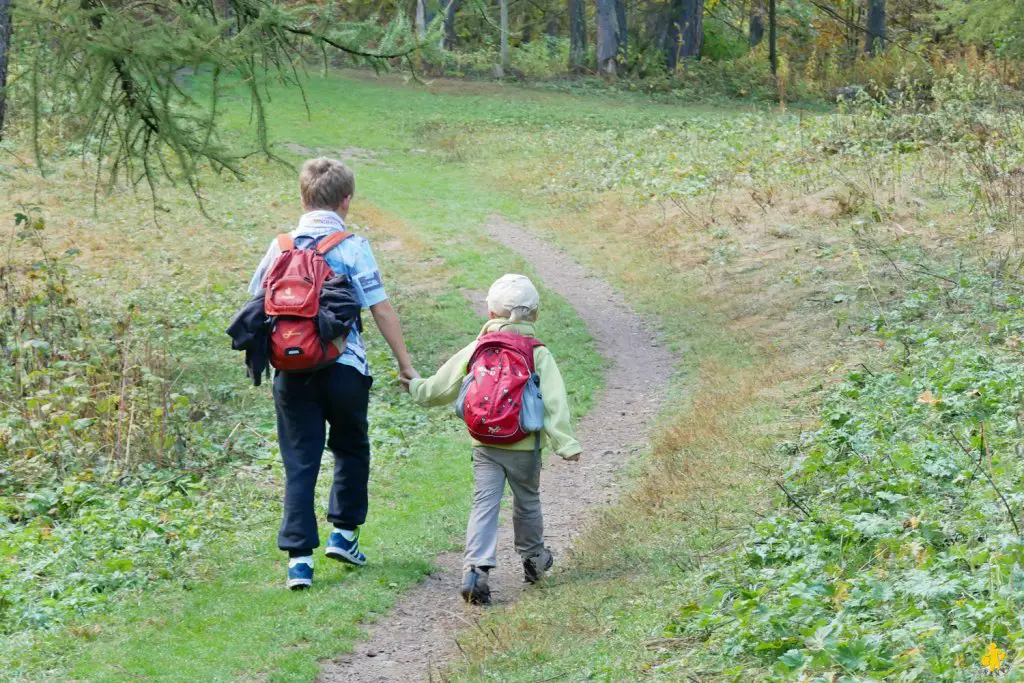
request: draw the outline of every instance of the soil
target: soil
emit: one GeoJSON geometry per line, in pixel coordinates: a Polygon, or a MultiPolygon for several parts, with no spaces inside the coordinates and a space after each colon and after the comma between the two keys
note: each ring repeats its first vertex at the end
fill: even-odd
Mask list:
{"type": "MultiPolygon", "coordinates": [[[[657,333],[626,305],[621,296],[603,280],[594,276],[545,239],[500,218],[492,216],[486,228],[493,239],[522,256],[547,287],[566,299],[584,320],[601,353],[609,361],[605,388],[577,430],[585,451],[579,463],[567,463],[554,456],[546,459],[541,484],[546,541],[556,557],[555,572],[576,537],[585,529],[594,508],[614,504],[622,481],[619,472],[631,455],[645,447],[652,420],[657,413],[676,359],[657,342],[657,333]]],[[[419,585],[403,594],[392,611],[368,629],[368,639],[357,644],[354,652],[334,661],[324,662],[319,681],[329,683],[354,681],[377,683],[443,679],[446,664],[460,653],[455,639],[463,628],[471,627],[486,608],[465,606],[457,592],[461,582],[462,554],[446,552],[435,559],[437,570],[419,585]]],[[[504,511],[497,567],[491,571],[492,598],[499,607],[516,601],[524,589],[521,563],[513,549],[508,511],[504,511]]]]}
{"type": "Polygon", "coordinates": [[[292,142],[283,145],[287,150],[295,154],[307,157],[326,156],[339,159],[344,162],[351,164],[373,164],[379,162],[380,151],[356,147],[339,148],[316,147],[309,147],[292,142]]]}

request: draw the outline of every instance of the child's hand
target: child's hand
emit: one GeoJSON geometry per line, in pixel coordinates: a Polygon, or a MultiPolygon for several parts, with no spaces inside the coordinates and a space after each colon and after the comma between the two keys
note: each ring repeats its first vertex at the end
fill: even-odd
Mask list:
{"type": "Polygon", "coordinates": [[[399,376],[399,380],[405,392],[409,393],[412,379],[419,378],[420,376],[416,370],[410,367],[406,369],[401,370],[399,376]]]}
{"type": "Polygon", "coordinates": [[[580,459],[581,453],[576,453],[576,454],[563,458],[564,461],[569,462],[578,462],[580,459]]]}

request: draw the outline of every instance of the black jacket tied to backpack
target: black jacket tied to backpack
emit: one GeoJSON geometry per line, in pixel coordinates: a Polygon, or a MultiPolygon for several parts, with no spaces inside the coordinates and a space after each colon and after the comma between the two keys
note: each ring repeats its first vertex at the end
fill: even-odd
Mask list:
{"type": "MultiPolygon", "coordinates": [[[[232,349],[245,352],[245,362],[248,375],[256,386],[261,386],[263,373],[270,375],[269,337],[275,318],[265,315],[265,290],[261,290],[238,311],[226,331],[232,339],[232,349]]],[[[338,338],[346,339],[352,328],[362,333],[361,305],[352,284],[347,275],[338,275],[324,282],[320,293],[317,323],[320,338],[325,345],[338,338]]]]}

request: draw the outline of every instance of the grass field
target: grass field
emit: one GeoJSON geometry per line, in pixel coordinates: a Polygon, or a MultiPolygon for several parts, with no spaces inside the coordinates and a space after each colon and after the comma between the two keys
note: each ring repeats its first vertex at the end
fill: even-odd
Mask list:
{"type": "MultiPolygon", "coordinates": [[[[471,492],[464,436],[447,411],[421,412],[396,391],[393,366],[376,334],[369,336],[377,378],[371,421],[375,456],[371,495],[375,511],[363,537],[374,563],[368,571],[354,572],[320,561],[317,587],[308,595],[294,597],[281,589],[283,562],[274,545],[280,473],[274,459],[272,406],[268,390],[248,387],[222,332],[233,307],[242,301],[248,273],[275,232],[297,219],[294,176],[272,165],[254,164],[247,185],[214,181],[206,196],[214,220],[201,219],[187,194],[167,188],[161,199],[174,208],[154,226],[144,198],[121,194],[102,200],[99,216],[89,216],[90,182],[73,168],[60,167],[61,178],[44,180],[17,169],[8,181],[11,212],[23,203],[41,203],[55,243],[81,246],[81,275],[121,309],[125,284],[134,285],[131,297],[153,320],[164,316],[181,329],[172,347],[186,367],[185,379],[226,400],[229,407],[209,429],[224,436],[240,422],[257,435],[238,463],[256,473],[226,471],[203,480],[216,504],[208,514],[217,532],[203,535],[204,549],[165,568],[172,581],[149,581],[117,598],[99,614],[70,620],[67,627],[15,634],[4,656],[12,674],[32,678],[49,668],[52,676],[95,680],[172,675],[184,680],[227,680],[243,672],[285,680],[309,680],[315,673],[317,659],[339,653],[358,633],[358,625],[385,611],[403,587],[427,574],[433,554],[459,546],[471,492]],[[125,241],[124,257],[112,258],[104,244],[112,235],[125,241]],[[161,268],[173,272],[173,283],[158,274],[161,268]]],[[[438,173],[433,162],[405,149],[402,127],[377,132],[376,116],[346,105],[340,93],[322,105],[334,111],[335,126],[303,120],[301,103],[282,107],[278,121],[295,145],[344,147],[374,142],[380,163],[351,156],[360,186],[352,223],[375,244],[418,365],[426,372],[475,335],[481,323],[468,298],[478,297],[498,274],[524,267],[479,236],[479,227],[490,213],[505,211],[507,199],[485,193],[465,167],[453,166],[438,173]]],[[[552,294],[545,292],[546,319],[539,328],[554,353],[574,360],[564,368],[576,414],[585,411],[600,380],[601,363],[576,315],[552,294]]],[[[387,106],[388,92],[377,90],[378,106],[387,106]]]]}
{"type": "MultiPolygon", "coordinates": [[[[567,96],[485,84],[440,82],[428,86],[350,73],[308,81],[310,118],[296,94],[273,90],[270,137],[290,161],[320,152],[348,159],[358,175],[353,222],[373,241],[422,373],[477,331],[468,299],[503,271],[524,268],[481,236],[480,226],[494,212],[540,230],[621,288],[633,304],[653,317],[684,362],[650,452],[639,461],[630,491],[579,544],[568,571],[518,605],[490,616],[487,629],[465,636],[453,677],[468,680],[760,679],[911,672],[916,661],[897,652],[865,638],[881,622],[815,635],[828,615],[814,614],[804,632],[784,632],[785,606],[772,605],[777,640],[769,648],[754,615],[736,610],[744,587],[722,576],[748,577],[747,552],[769,528],[798,533],[786,495],[828,504],[819,481],[794,468],[837,398],[838,378],[865,363],[871,378],[908,372],[926,322],[963,295],[970,267],[989,282],[1009,280],[975,260],[955,269],[964,243],[982,258],[1000,251],[1014,231],[995,185],[976,174],[979,150],[954,135],[967,108],[890,117],[657,105],[640,99],[567,96]],[[915,311],[897,335],[894,310],[915,311]],[[949,289],[924,298],[922,281],[949,289]]],[[[188,193],[164,187],[156,222],[147,199],[119,189],[92,211],[91,176],[56,158],[46,180],[12,160],[3,167],[5,213],[40,205],[54,249],[78,248],[75,286],[122,315],[131,302],[143,335],[163,335],[205,415],[206,440],[218,448],[232,432],[237,443],[194,477],[183,529],[158,529],[190,537],[179,553],[129,570],[72,533],[95,508],[55,521],[45,514],[0,528],[0,553],[18,580],[2,604],[28,605],[39,596],[52,602],[47,623],[32,624],[21,606],[0,647],[11,678],[229,680],[312,680],[318,659],[339,653],[410,584],[428,572],[432,554],[457,547],[470,495],[462,432],[446,412],[418,413],[400,396],[380,338],[370,338],[378,382],[374,395],[372,519],[364,536],[374,565],[356,573],[319,562],[317,589],[296,597],[279,588],[283,563],[272,542],[279,482],[269,392],[247,387],[222,331],[252,267],[274,233],[296,220],[293,173],[274,164],[251,161],[245,185],[214,178],[205,192],[211,219],[202,218],[188,193]],[[69,602],[73,589],[55,581],[75,570],[85,578],[102,575],[108,600],[69,602]],[[36,564],[62,546],[64,564],[36,564]]],[[[600,383],[601,363],[578,319],[547,292],[540,333],[562,362],[577,415],[586,410],[600,383]]],[[[964,664],[941,673],[967,672],[986,632],[1008,650],[1016,637],[996,627],[1003,610],[973,625],[970,639],[921,641],[941,661],[943,648],[962,647],[964,664]]],[[[1015,337],[1015,318],[993,319],[995,307],[973,309],[957,325],[999,329],[1002,338],[1015,337]]],[[[863,577],[829,567],[822,595],[846,595],[863,577]]],[[[785,557],[749,583],[790,594],[796,581],[773,583],[788,565],[785,557]]],[[[862,509],[835,510],[836,539],[874,547],[838,522],[862,509]]],[[[248,111],[229,106],[224,123],[243,140],[248,111]]],[[[126,533],[109,510],[96,523],[104,540],[126,533]]],[[[146,532],[113,554],[127,560],[153,538],[146,532]]],[[[914,539],[889,540],[894,558],[928,558],[901,547],[914,539]]],[[[141,520],[161,519],[151,504],[130,502],[141,520]]],[[[931,366],[929,359],[909,385],[924,392],[931,366]]],[[[1006,487],[1017,485],[1010,467],[991,472],[1006,487]]],[[[993,492],[978,487],[982,507],[998,504],[993,492]]],[[[903,522],[912,512],[902,507],[885,512],[903,522]]],[[[978,416],[956,416],[967,432],[978,416]]]]}

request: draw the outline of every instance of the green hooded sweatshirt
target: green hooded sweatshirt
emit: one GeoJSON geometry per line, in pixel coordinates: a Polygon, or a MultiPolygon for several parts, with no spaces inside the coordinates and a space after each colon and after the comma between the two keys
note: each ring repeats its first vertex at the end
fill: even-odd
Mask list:
{"type": "MultiPolygon", "coordinates": [[[[565,458],[582,452],[582,448],[573,433],[566,389],[562,378],[551,352],[542,346],[534,349],[534,362],[536,371],[539,376],[545,411],[544,425],[541,443],[542,447],[552,447],[559,456],[565,458]]],[[[454,402],[458,396],[462,383],[468,372],[468,364],[478,342],[474,341],[456,354],[443,365],[434,376],[425,379],[417,378],[410,383],[410,394],[417,403],[426,406],[435,406],[454,402]]],[[[484,325],[481,335],[493,332],[514,332],[526,336],[536,336],[533,324],[524,322],[512,323],[506,319],[492,319],[484,325]]],[[[483,446],[518,451],[529,451],[535,448],[534,438],[527,438],[515,443],[499,446],[474,442],[474,446],[483,446]]]]}

